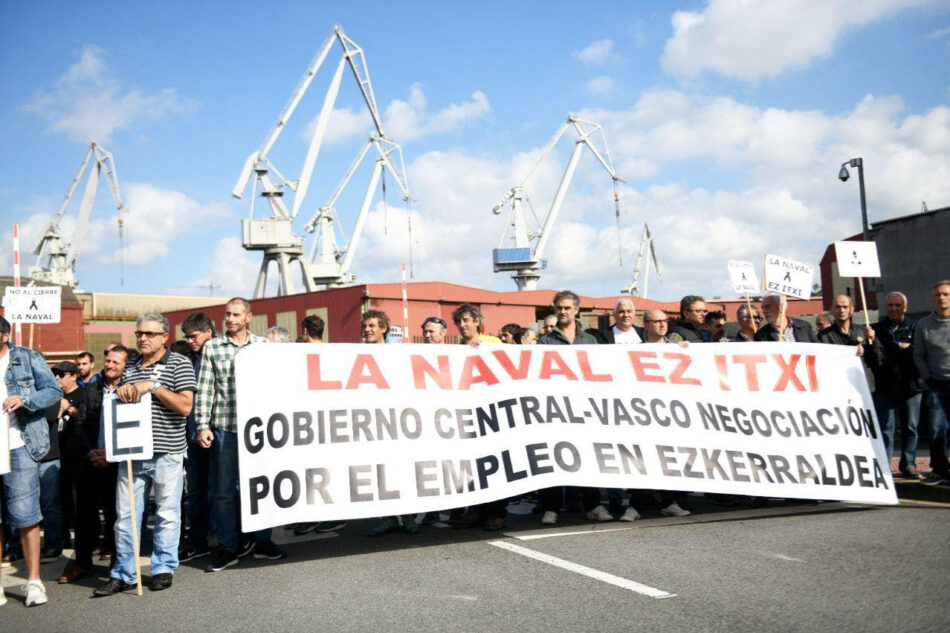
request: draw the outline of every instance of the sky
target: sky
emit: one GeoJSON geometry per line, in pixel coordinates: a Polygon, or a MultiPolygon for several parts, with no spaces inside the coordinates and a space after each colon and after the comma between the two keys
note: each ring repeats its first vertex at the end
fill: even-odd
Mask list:
{"type": "MultiPolygon", "coordinates": [[[[653,234],[663,278],[650,272],[649,298],[672,301],[687,293],[730,298],[727,260],[762,261],[767,252],[817,265],[827,244],[861,232],[857,174],[844,184],[836,178],[842,161],[863,157],[870,222],[950,205],[950,3],[939,0],[747,0],[671,1],[377,2],[34,2],[6,0],[0,4],[0,131],[8,149],[0,157],[0,274],[12,273],[12,225],[20,224],[23,269],[37,262],[31,251],[60,206],[92,140],[113,154],[124,207],[120,215],[105,183],[101,181],[76,268],[81,289],[86,291],[229,296],[252,295],[262,256],[242,249],[240,220],[251,216],[250,194],[239,200],[230,195],[247,157],[261,145],[320,46],[338,23],[363,50],[386,134],[401,146],[412,200],[406,205],[393,178],[376,189],[351,268],[358,282],[398,282],[401,262],[411,262],[411,281],[442,281],[498,290],[515,290],[509,273],[492,273],[491,250],[503,245],[508,215],[491,210],[512,186],[521,183],[570,112],[601,126],[614,169],[621,179],[619,230],[611,177],[585,148],[549,239],[540,286],[595,296],[617,295],[631,280],[645,222],[653,234]],[[116,221],[121,214],[127,228],[120,246],[116,221]]],[[[313,236],[303,230],[308,218],[327,202],[372,129],[354,76],[346,74],[307,194],[293,226],[309,255],[313,236]]],[[[297,179],[341,48],[335,45],[267,157],[290,180],[297,179]]],[[[526,182],[529,231],[543,224],[576,139],[569,131],[526,182]]],[[[336,205],[342,234],[350,236],[372,169],[369,160],[355,172],[336,205]]],[[[83,182],[59,226],[66,242],[73,241],[83,182]]],[[[253,217],[270,217],[262,201],[253,217]]]]}

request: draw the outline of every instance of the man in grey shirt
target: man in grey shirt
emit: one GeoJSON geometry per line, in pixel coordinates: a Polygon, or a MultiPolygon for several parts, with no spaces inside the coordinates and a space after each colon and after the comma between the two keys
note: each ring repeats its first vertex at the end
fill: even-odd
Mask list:
{"type": "Polygon", "coordinates": [[[947,428],[950,415],[950,280],[943,280],[935,284],[933,294],[934,312],[919,320],[915,333],[913,356],[918,372],[928,387],[926,399],[931,427],[933,431],[930,450],[932,471],[924,478],[923,483],[929,485],[950,483],[950,470],[947,458],[947,428]]]}

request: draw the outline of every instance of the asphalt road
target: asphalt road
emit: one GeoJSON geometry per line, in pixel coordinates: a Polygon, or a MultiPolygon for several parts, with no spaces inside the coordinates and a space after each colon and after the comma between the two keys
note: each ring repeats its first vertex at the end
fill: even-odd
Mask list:
{"type": "Polygon", "coordinates": [[[787,507],[780,504],[766,510],[711,511],[680,519],[649,518],[629,525],[616,522],[593,525],[577,515],[564,515],[558,527],[541,529],[534,514],[515,514],[504,532],[425,527],[420,535],[392,534],[373,539],[364,536],[373,521],[352,522],[336,534],[295,538],[282,529],[274,530],[290,557],[277,563],[243,558],[239,566],[214,574],[203,573],[204,558],[181,567],[170,590],[92,599],[93,580],[70,586],[55,584],[63,562],[43,565],[50,603],[27,610],[20,600],[21,572],[16,567],[4,569],[3,583],[10,601],[0,609],[0,631],[7,633],[85,631],[281,632],[290,631],[508,631],[549,633],[553,631],[914,631],[950,631],[950,609],[946,592],[950,579],[950,507],[944,505],[868,508],[838,504],[787,507]]]}

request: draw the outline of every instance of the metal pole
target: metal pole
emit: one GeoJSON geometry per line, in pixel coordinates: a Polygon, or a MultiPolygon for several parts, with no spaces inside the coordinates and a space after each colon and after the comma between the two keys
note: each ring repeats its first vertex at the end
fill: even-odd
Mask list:
{"type": "Polygon", "coordinates": [[[869,241],[869,229],[867,215],[867,211],[865,190],[863,166],[863,158],[857,158],[852,160],[852,166],[856,166],[858,170],[860,198],[862,219],[862,224],[863,238],[865,242],[869,241]]]}

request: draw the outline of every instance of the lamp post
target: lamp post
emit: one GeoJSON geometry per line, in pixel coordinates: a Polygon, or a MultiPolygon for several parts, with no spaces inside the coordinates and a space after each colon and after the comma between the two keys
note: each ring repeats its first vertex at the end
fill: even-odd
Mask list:
{"type": "Polygon", "coordinates": [[[846,182],[850,176],[847,166],[857,168],[858,172],[861,209],[862,219],[862,229],[864,241],[869,241],[869,230],[868,226],[864,178],[863,165],[863,161],[861,157],[851,159],[842,163],[838,176],[841,181],[846,182]]]}

